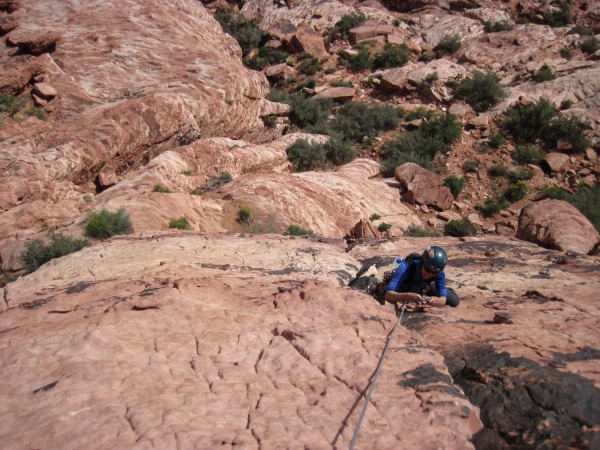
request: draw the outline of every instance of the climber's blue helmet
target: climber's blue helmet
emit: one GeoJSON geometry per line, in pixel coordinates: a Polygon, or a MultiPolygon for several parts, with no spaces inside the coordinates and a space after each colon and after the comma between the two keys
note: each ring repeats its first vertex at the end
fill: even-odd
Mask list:
{"type": "Polygon", "coordinates": [[[441,272],[445,268],[448,258],[446,252],[441,248],[437,246],[431,246],[424,251],[422,255],[421,260],[428,272],[433,273],[437,273],[441,272]]]}

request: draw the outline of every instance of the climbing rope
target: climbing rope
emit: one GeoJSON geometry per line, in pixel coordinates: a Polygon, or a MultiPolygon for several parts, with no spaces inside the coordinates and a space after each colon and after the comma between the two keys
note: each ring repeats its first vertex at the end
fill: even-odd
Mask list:
{"type": "Polygon", "coordinates": [[[391,332],[388,336],[388,339],[379,362],[375,373],[373,377],[369,391],[365,400],[365,403],[363,408],[355,431],[349,448],[350,450],[354,449],[365,414],[370,401],[370,398],[374,390],[377,379],[388,349],[390,343],[397,328],[401,321],[404,311],[406,308],[406,301],[402,307],[399,317],[394,327],[391,332]]]}

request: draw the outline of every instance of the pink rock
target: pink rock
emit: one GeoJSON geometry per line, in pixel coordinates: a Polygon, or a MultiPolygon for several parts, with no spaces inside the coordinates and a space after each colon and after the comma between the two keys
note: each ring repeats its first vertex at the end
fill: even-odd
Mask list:
{"type": "Polygon", "coordinates": [[[43,98],[50,99],[58,95],[56,89],[51,85],[45,82],[40,82],[35,84],[33,89],[34,93],[38,95],[43,98]]]}
{"type": "Polygon", "coordinates": [[[545,160],[552,171],[553,172],[561,172],[569,160],[569,156],[562,153],[554,152],[547,154],[545,160]]]}
{"type": "Polygon", "coordinates": [[[413,163],[406,163],[395,168],[394,177],[401,185],[404,191],[402,195],[406,201],[433,206],[444,210],[448,209],[452,206],[454,199],[451,192],[441,179],[431,172],[413,163]]]}

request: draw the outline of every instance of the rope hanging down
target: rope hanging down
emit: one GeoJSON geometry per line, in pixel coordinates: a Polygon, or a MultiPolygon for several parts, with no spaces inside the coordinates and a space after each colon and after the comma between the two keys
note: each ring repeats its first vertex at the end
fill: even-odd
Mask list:
{"type": "Polygon", "coordinates": [[[355,431],[350,445],[349,450],[353,450],[355,445],[358,438],[359,432],[368,406],[370,401],[370,398],[374,390],[377,379],[388,349],[390,343],[397,328],[401,321],[404,311],[406,308],[406,301],[402,307],[401,312],[397,321],[389,336],[383,352],[378,364],[376,371],[373,377],[369,391],[365,400],[365,403],[363,408],[355,431]]]}

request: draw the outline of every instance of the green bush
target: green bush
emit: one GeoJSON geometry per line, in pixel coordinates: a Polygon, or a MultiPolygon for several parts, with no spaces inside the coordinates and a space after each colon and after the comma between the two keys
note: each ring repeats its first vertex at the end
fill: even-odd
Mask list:
{"type": "Polygon", "coordinates": [[[507,175],[507,168],[504,166],[500,164],[496,164],[488,169],[487,171],[488,175],[492,176],[493,177],[503,177],[507,175]]]}
{"type": "Polygon", "coordinates": [[[322,69],[322,63],[320,59],[311,56],[307,58],[302,60],[297,69],[302,73],[306,75],[315,75],[318,71],[322,69]]]}
{"type": "Polygon", "coordinates": [[[583,52],[589,54],[594,54],[600,47],[600,41],[595,37],[591,37],[581,42],[580,47],[583,52]]]}
{"type": "Polygon", "coordinates": [[[262,117],[263,122],[266,127],[270,128],[274,128],[277,122],[277,116],[273,114],[269,114],[262,117]]]}
{"type": "Polygon", "coordinates": [[[566,35],[577,34],[581,36],[587,36],[591,35],[591,33],[588,29],[581,25],[577,24],[566,33],[568,34],[566,35]]]}
{"type": "Polygon", "coordinates": [[[399,67],[407,63],[410,59],[411,54],[409,49],[405,44],[399,45],[389,44],[389,43],[384,46],[384,50],[373,59],[373,67],[374,69],[399,67]]]}
{"type": "Polygon", "coordinates": [[[420,106],[408,112],[405,117],[405,120],[410,121],[424,118],[429,119],[434,116],[434,112],[424,107],[420,106]]]}
{"type": "Polygon", "coordinates": [[[445,224],[444,229],[444,234],[448,236],[461,237],[469,236],[473,236],[477,234],[478,230],[475,224],[474,224],[466,217],[464,217],[460,220],[452,220],[445,224]]]}
{"type": "Polygon", "coordinates": [[[560,11],[552,11],[544,15],[544,19],[545,23],[553,27],[562,27],[568,25],[572,19],[568,3],[565,0],[561,5],[560,11]]]}
{"type": "Polygon", "coordinates": [[[381,217],[382,216],[376,213],[373,213],[369,218],[370,222],[371,221],[379,220],[381,217]]]}
{"type": "Polygon", "coordinates": [[[352,13],[343,15],[339,21],[335,23],[334,27],[326,31],[326,35],[331,36],[335,34],[339,35],[343,39],[349,39],[349,30],[360,25],[365,22],[368,17],[361,13],[352,13]]]}
{"type": "Polygon", "coordinates": [[[444,35],[440,41],[433,49],[438,55],[445,55],[443,54],[451,55],[455,53],[460,48],[461,44],[461,40],[458,34],[452,35],[444,35]]]}
{"type": "Polygon", "coordinates": [[[153,192],[164,193],[171,193],[171,190],[167,187],[161,184],[155,184],[153,188],[153,192]]]}
{"type": "Polygon", "coordinates": [[[485,73],[476,70],[471,77],[467,77],[458,84],[455,94],[458,98],[462,98],[478,112],[482,112],[497,104],[506,96],[506,91],[499,86],[500,78],[494,73],[489,71],[485,73]]]}
{"type": "Polygon", "coordinates": [[[271,65],[278,64],[286,61],[288,54],[284,51],[265,46],[260,48],[256,55],[249,58],[244,58],[243,62],[245,66],[246,66],[254,70],[260,71],[265,67],[271,65]]]}
{"type": "Polygon", "coordinates": [[[574,116],[561,113],[544,126],[541,135],[545,142],[554,148],[556,148],[559,141],[569,142],[571,145],[571,151],[576,152],[581,152],[587,149],[591,145],[585,134],[587,130],[591,129],[591,126],[587,123],[574,116]]]}
{"type": "Polygon", "coordinates": [[[373,61],[369,51],[365,49],[361,49],[357,55],[348,56],[347,61],[348,66],[352,72],[359,72],[367,70],[371,68],[373,64],[373,61]]]}
{"type": "Polygon", "coordinates": [[[260,28],[257,21],[253,20],[249,20],[242,14],[236,13],[228,9],[222,8],[217,8],[214,17],[220,24],[224,32],[234,37],[238,42],[242,50],[243,55],[247,54],[253,49],[258,47],[266,35],[260,28]]]}
{"type": "Polygon", "coordinates": [[[381,232],[386,232],[390,230],[392,226],[393,225],[383,222],[381,222],[378,226],[377,230],[378,229],[381,232]]]}
{"type": "Polygon", "coordinates": [[[560,110],[565,110],[571,108],[574,102],[572,100],[568,99],[562,101],[560,106],[560,110]]]}
{"type": "Polygon", "coordinates": [[[388,105],[379,105],[371,107],[363,103],[350,101],[344,104],[337,112],[336,117],[331,123],[330,128],[336,133],[341,135],[345,139],[355,142],[361,142],[365,136],[372,139],[379,131],[387,131],[395,129],[398,125],[401,112],[388,105]]]}
{"type": "Polygon", "coordinates": [[[356,158],[356,152],[352,145],[348,141],[334,137],[329,138],[331,139],[322,145],[325,152],[325,156],[327,161],[335,165],[340,165],[348,163],[352,161],[356,158]]]}
{"type": "Polygon", "coordinates": [[[543,64],[543,65],[537,73],[533,76],[534,81],[539,82],[549,81],[555,79],[556,77],[554,70],[547,65],[548,64],[543,64]]]}
{"type": "Polygon", "coordinates": [[[276,89],[271,89],[269,97],[271,101],[285,103],[291,106],[292,110],[290,117],[290,121],[295,125],[302,128],[312,126],[322,126],[326,121],[331,112],[333,105],[333,101],[329,99],[322,99],[306,98],[299,93],[289,94],[283,91],[276,89]]]}
{"type": "Polygon", "coordinates": [[[444,184],[446,186],[449,188],[455,198],[457,198],[464,188],[465,184],[465,179],[454,175],[452,175],[445,179],[444,184]]]}
{"type": "Polygon", "coordinates": [[[513,25],[509,22],[505,21],[498,21],[494,22],[490,21],[485,21],[484,26],[484,31],[489,33],[494,32],[509,31],[513,29],[513,25]]]}
{"type": "Polygon", "coordinates": [[[441,235],[435,231],[431,231],[424,227],[419,226],[414,224],[410,225],[408,229],[404,231],[403,235],[407,237],[438,237],[441,235]]]}
{"type": "Polygon", "coordinates": [[[551,101],[547,97],[542,97],[537,101],[519,108],[514,108],[506,111],[503,124],[504,128],[519,142],[534,142],[539,136],[541,131],[557,114],[551,101]]]}
{"type": "Polygon", "coordinates": [[[326,150],[322,144],[312,144],[303,139],[300,139],[286,149],[287,158],[293,165],[295,171],[300,172],[325,168],[327,160],[326,150]]]}
{"type": "Polygon", "coordinates": [[[200,195],[207,192],[213,191],[218,189],[224,185],[232,181],[232,177],[230,173],[225,171],[217,175],[209,176],[208,181],[202,186],[192,190],[191,195],[200,195]]]}
{"type": "Polygon", "coordinates": [[[80,250],[89,245],[89,241],[77,239],[70,236],[58,233],[50,235],[50,242],[46,245],[40,239],[35,239],[25,244],[25,251],[22,257],[22,268],[28,273],[32,273],[45,263],[53,259],[67,255],[80,250]]]}
{"type": "Polygon", "coordinates": [[[244,206],[239,208],[238,214],[238,218],[241,224],[245,225],[249,225],[251,224],[253,220],[253,216],[251,208],[246,206],[244,206]]]}
{"type": "Polygon", "coordinates": [[[506,199],[510,202],[515,202],[524,198],[527,193],[527,186],[522,181],[518,181],[513,184],[505,191],[504,195],[506,199]]]}
{"type": "Polygon", "coordinates": [[[503,135],[499,134],[495,134],[489,138],[489,143],[490,147],[494,148],[498,148],[505,144],[506,140],[503,135]]]}
{"type": "Polygon", "coordinates": [[[434,71],[426,75],[425,80],[428,83],[432,83],[438,80],[439,79],[439,75],[437,71],[434,71]]]}
{"type": "Polygon", "coordinates": [[[450,144],[456,141],[460,138],[462,130],[462,124],[457,120],[457,116],[452,114],[443,114],[432,117],[433,119],[423,122],[419,128],[418,133],[425,137],[429,137],[438,140],[444,144],[444,151],[450,149],[450,144]]]}
{"type": "Polygon", "coordinates": [[[14,95],[6,94],[0,94],[0,112],[4,112],[9,114],[11,115],[14,113],[15,109],[15,102],[16,98],[14,95]]]}
{"type": "Polygon", "coordinates": [[[307,229],[305,229],[297,225],[291,224],[287,229],[287,234],[294,236],[301,236],[310,235],[314,234],[313,230],[307,229]]]}
{"type": "Polygon", "coordinates": [[[545,191],[548,197],[567,201],[574,205],[581,213],[587,217],[599,233],[600,231],[600,209],[598,206],[600,203],[600,186],[597,185],[593,187],[583,186],[578,187],[574,194],[571,194],[559,188],[548,186],[545,191]]]}
{"type": "Polygon", "coordinates": [[[571,59],[573,55],[571,50],[567,48],[562,48],[560,51],[560,55],[564,58],[568,60],[570,60],[571,59]]]}
{"type": "Polygon", "coordinates": [[[103,239],[116,235],[132,233],[133,229],[129,215],[126,213],[124,208],[121,208],[116,212],[109,211],[103,208],[98,212],[94,212],[88,215],[86,220],[85,235],[92,238],[103,239]]]}
{"type": "Polygon", "coordinates": [[[474,207],[478,210],[486,217],[491,217],[500,212],[504,208],[508,207],[508,204],[504,198],[500,198],[496,200],[487,200],[483,205],[479,204],[474,207]]]}
{"type": "Polygon", "coordinates": [[[522,164],[539,164],[545,157],[544,153],[539,150],[535,147],[529,146],[518,146],[515,152],[512,156],[514,160],[522,164]]]}
{"type": "Polygon", "coordinates": [[[532,179],[534,175],[534,171],[530,168],[512,167],[507,170],[506,178],[507,177],[509,181],[513,183],[519,181],[532,179]]]}
{"type": "Polygon", "coordinates": [[[462,167],[463,171],[468,172],[477,172],[478,169],[480,165],[480,162],[476,160],[468,160],[463,163],[462,167]]]}
{"type": "Polygon", "coordinates": [[[181,218],[171,219],[169,226],[169,228],[179,229],[183,230],[187,230],[191,229],[191,227],[187,218],[185,217],[179,217],[181,218]]]}

